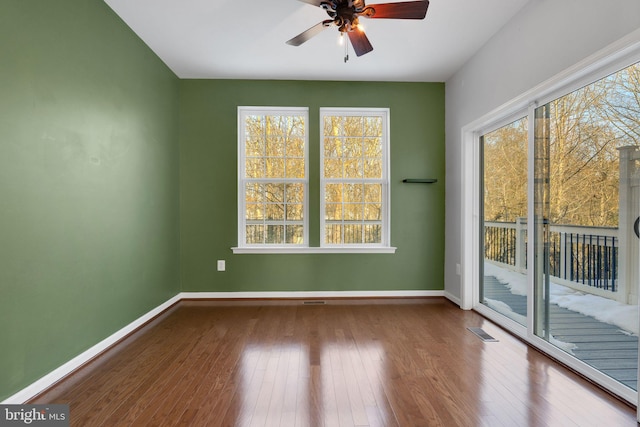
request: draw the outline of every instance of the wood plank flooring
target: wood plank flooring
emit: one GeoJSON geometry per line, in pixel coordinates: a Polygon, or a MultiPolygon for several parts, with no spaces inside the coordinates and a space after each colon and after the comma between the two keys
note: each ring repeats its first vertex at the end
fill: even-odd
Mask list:
{"type": "Polygon", "coordinates": [[[475,312],[461,310],[443,298],[400,300],[327,301],[327,305],[305,305],[300,301],[269,301],[239,302],[185,301],[30,403],[69,403],[72,426],[409,426],[636,426],[635,410],[513,337],[475,312]],[[500,342],[483,342],[466,327],[481,327],[500,342]]]}

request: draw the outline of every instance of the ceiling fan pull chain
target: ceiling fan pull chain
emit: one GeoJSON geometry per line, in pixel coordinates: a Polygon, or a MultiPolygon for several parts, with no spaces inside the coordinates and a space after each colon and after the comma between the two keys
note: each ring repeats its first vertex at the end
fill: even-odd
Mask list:
{"type": "MultiPolygon", "coordinates": [[[[345,53],[344,60],[345,64],[349,59],[348,50],[349,43],[347,42],[344,43],[345,49],[345,53]]],[[[344,33],[342,33],[342,36],[344,36],[344,33]]]]}

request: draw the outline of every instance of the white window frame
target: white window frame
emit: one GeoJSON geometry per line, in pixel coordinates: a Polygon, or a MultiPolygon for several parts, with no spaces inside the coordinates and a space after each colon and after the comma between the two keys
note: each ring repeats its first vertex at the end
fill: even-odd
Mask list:
{"type": "MultiPolygon", "coordinates": [[[[308,107],[261,107],[239,106],[238,111],[238,199],[238,247],[233,249],[235,253],[247,253],[267,251],[290,250],[294,248],[304,248],[308,247],[309,222],[308,218],[309,166],[309,138],[308,134],[309,124],[308,107]],[[245,131],[245,118],[252,115],[265,116],[303,116],[305,121],[304,144],[304,160],[305,166],[304,178],[247,178],[245,172],[246,168],[245,131]],[[279,183],[304,183],[303,210],[303,243],[262,244],[246,244],[246,214],[245,185],[250,182],[279,183]]],[[[287,224],[285,218],[283,224],[287,224]]]]}
{"type": "MultiPolygon", "coordinates": [[[[320,108],[322,118],[322,110],[360,115],[371,112],[385,115],[384,123],[383,160],[383,172],[385,180],[382,191],[383,205],[383,239],[381,244],[353,245],[309,246],[309,122],[308,107],[260,107],[238,106],[238,187],[237,191],[238,203],[238,245],[231,248],[234,254],[318,254],[353,253],[384,254],[395,253],[397,248],[390,246],[390,175],[389,166],[390,162],[389,133],[389,108],[320,108]],[[305,182],[304,209],[304,244],[272,244],[246,245],[245,199],[244,194],[245,182],[245,148],[243,139],[244,131],[244,116],[253,114],[257,115],[266,114],[276,115],[281,114],[300,114],[305,113],[306,126],[305,133],[305,182]]],[[[321,221],[320,240],[324,235],[324,205],[321,200],[320,223],[321,221]]],[[[320,141],[320,168],[322,168],[323,145],[320,141]]],[[[323,141],[321,125],[319,140],[323,141]]],[[[320,193],[324,188],[321,181],[320,193]]],[[[320,197],[324,201],[324,193],[320,197]]],[[[269,178],[269,182],[275,181],[269,178]]]]}
{"type": "MultiPolygon", "coordinates": [[[[320,111],[320,217],[320,246],[324,248],[365,250],[370,249],[387,250],[392,253],[396,251],[390,245],[390,140],[389,136],[390,112],[389,108],[348,108],[322,107],[320,111]],[[325,152],[324,147],[325,140],[324,131],[324,120],[326,116],[365,116],[382,118],[382,177],[378,179],[364,178],[355,179],[343,178],[325,178],[324,173],[325,152]],[[325,243],[325,232],[328,221],[326,220],[325,187],[327,183],[379,183],[382,187],[381,201],[382,205],[381,220],[382,234],[380,243],[345,244],[347,243],[335,244],[325,243]]],[[[362,224],[367,224],[363,219],[362,224]]]]}

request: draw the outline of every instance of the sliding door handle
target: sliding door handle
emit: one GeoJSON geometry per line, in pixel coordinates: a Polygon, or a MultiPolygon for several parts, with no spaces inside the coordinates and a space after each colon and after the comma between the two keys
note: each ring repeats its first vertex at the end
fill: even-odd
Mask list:
{"type": "Polygon", "coordinates": [[[639,217],[635,220],[634,225],[634,231],[637,237],[640,238],[640,217],[639,217]]]}

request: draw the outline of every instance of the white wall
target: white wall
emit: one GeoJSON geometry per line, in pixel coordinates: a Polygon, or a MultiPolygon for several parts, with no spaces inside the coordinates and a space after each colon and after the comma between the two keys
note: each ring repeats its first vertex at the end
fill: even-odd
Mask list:
{"type": "Polygon", "coordinates": [[[461,298],[461,276],[456,273],[456,265],[462,261],[461,213],[462,209],[462,169],[461,128],[467,125],[609,45],[640,28],[640,0],[530,0],[527,5],[446,83],[446,213],[445,292],[454,300],[461,298]]]}

